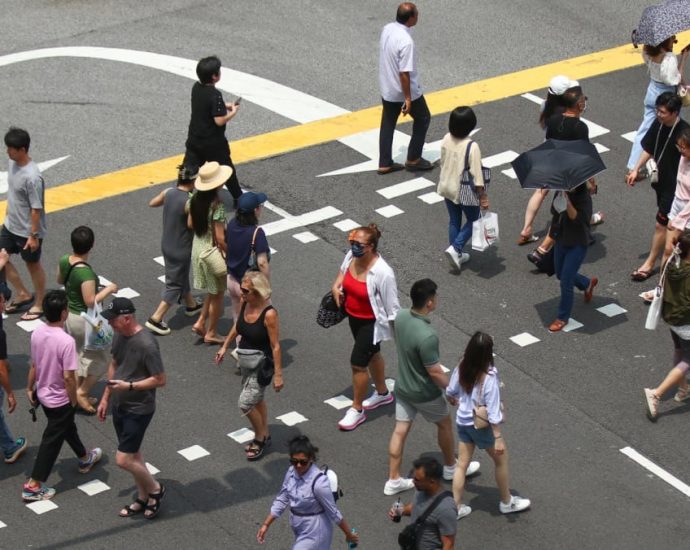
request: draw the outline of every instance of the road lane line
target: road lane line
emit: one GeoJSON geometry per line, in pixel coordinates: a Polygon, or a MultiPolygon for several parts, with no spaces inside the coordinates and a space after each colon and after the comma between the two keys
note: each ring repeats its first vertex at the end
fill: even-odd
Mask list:
{"type": "MultiPolygon", "coordinates": [[[[589,78],[641,65],[642,61],[639,51],[628,45],[617,47],[482,80],[427,94],[426,98],[432,115],[447,113],[460,104],[475,105],[518,95],[545,87],[553,75],[563,73],[574,79],[589,78]]],[[[377,128],[380,122],[381,106],[376,106],[358,111],[311,122],[239,140],[233,142],[233,160],[237,164],[275,156],[311,146],[329,142],[377,128]]],[[[46,189],[46,212],[50,213],[174,180],[176,173],[176,166],[181,163],[182,155],[167,158],[58,186],[46,189]]],[[[681,43],[690,42],[690,30],[677,35],[681,43]]],[[[4,217],[6,209],[6,200],[0,203],[0,217],[4,217]]],[[[410,122],[407,116],[401,123],[410,122]]]]}
{"type": "Polygon", "coordinates": [[[418,177],[393,185],[377,190],[377,193],[388,199],[390,199],[430,187],[435,187],[435,183],[423,177],[418,177]]]}
{"type": "Polygon", "coordinates": [[[482,164],[486,167],[491,168],[512,162],[516,158],[519,156],[517,152],[510,150],[508,150],[503,152],[486,157],[482,159],[482,164]]]}
{"type": "Polygon", "coordinates": [[[689,486],[647,458],[642,455],[631,447],[626,447],[621,449],[619,451],[661,479],[666,482],[685,495],[690,497],[690,486],[689,486]]]}
{"type": "Polygon", "coordinates": [[[299,228],[312,224],[321,222],[334,217],[340,216],[343,212],[331,206],[327,206],[304,214],[270,222],[261,226],[267,236],[294,229],[299,228]]]}

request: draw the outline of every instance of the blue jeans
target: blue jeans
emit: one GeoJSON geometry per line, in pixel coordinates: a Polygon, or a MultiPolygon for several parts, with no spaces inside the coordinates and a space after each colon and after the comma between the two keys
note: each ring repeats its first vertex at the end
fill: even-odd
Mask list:
{"type": "Polygon", "coordinates": [[[560,280],[561,294],[558,310],[558,319],[566,322],[569,320],[573,305],[574,297],[573,286],[583,291],[587,290],[590,284],[590,279],[578,273],[580,267],[586,255],[587,249],[587,245],[563,246],[557,241],[554,248],[554,261],[557,278],[560,280]]]}
{"type": "Polygon", "coordinates": [[[480,207],[463,205],[454,203],[448,199],[444,199],[449,215],[449,242],[460,255],[462,250],[467,241],[471,239],[473,222],[479,218],[480,214],[480,207]],[[466,223],[462,226],[462,215],[465,214],[466,223]]]}
{"type": "MultiPolygon", "coordinates": [[[[379,167],[387,167],[393,165],[392,148],[395,128],[404,102],[388,102],[382,98],[382,106],[383,106],[379,139],[379,167]]],[[[422,152],[427,131],[430,124],[431,115],[423,95],[411,102],[409,114],[413,120],[412,135],[408,146],[407,161],[414,161],[422,157],[422,152]]]]}
{"type": "MultiPolygon", "coordinates": [[[[644,112],[643,119],[636,133],[629,158],[627,163],[627,167],[630,171],[635,166],[643,150],[641,144],[642,139],[649,129],[654,121],[656,116],[656,107],[655,103],[658,96],[663,93],[668,91],[675,92],[677,87],[666,85],[656,81],[650,80],[644,100],[644,112]]],[[[660,148],[664,146],[661,143],[660,148]]]]}
{"type": "Polygon", "coordinates": [[[3,452],[5,457],[10,456],[17,446],[16,440],[5,421],[4,414],[2,408],[3,402],[5,399],[5,395],[1,386],[0,388],[0,448],[3,452]]]}

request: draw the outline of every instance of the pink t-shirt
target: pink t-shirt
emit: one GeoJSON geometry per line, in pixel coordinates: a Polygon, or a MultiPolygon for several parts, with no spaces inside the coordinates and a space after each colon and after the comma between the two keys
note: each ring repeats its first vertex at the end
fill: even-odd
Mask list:
{"type": "Polygon", "coordinates": [[[31,357],[36,373],[36,384],[39,402],[47,408],[54,408],[61,407],[70,403],[69,397],[65,387],[64,376],[64,371],[77,371],[77,357],[75,340],[60,327],[54,327],[44,324],[32,332],[31,339],[31,357]]]}
{"type": "Polygon", "coordinates": [[[676,185],[675,196],[682,200],[686,201],[690,200],[690,159],[687,158],[681,155],[680,158],[677,174],[677,183],[676,185]]]}

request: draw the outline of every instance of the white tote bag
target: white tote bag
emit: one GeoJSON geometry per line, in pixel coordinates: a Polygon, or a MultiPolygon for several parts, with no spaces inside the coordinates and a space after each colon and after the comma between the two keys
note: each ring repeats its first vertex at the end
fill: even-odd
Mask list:
{"type": "Polygon", "coordinates": [[[499,239],[499,232],[498,217],[496,213],[488,211],[484,213],[480,213],[480,218],[473,222],[472,239],[472,249],[478,251],[484,251],[489,247],[496,244],[499,239]]]}
{"type": "Polygon", "coordinates": [[[671,257],[666,263],[663,270],[658,284],[654,290],[654,294],[652,302],[650,305],[645,324],[645,328],[649,330],[654,330],[657,328],[659,319],[661,315],[661,311],[663,300],[664,287],[666,270],[671,259],[671,257]]]}

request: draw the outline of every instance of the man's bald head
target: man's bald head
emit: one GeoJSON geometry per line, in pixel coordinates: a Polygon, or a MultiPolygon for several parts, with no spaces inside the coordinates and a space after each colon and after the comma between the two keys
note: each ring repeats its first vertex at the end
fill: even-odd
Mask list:
{"type": "Polygon", "coordinates": [[[400,4],[397,10],[396,17],[396,22],[406,25],[410,24],[410,20],[417,17],[418,13],[417,9],[414,3],[409,2],[405,2],[400,4]]]}

